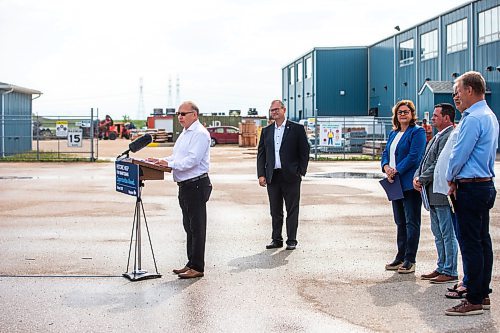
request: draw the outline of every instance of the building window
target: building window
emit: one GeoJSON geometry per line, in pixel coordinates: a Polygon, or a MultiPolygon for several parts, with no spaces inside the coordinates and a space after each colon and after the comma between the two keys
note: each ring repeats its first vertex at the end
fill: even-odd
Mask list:
{"type": "Polygon", "coordinates": [[[297,82],[301,82],[302,81],[303,73],[303,63],[301,62],[297,64],[297,82]]]}
{"type": "Polygon", "coordinates": [[[294,84],[295,80],[295,73],[294,69],[296,69],[292,66],[293,67],[289,67],[289,84],[292,85],[294,84]]]}
{"type": "Polygon", "coordinates": [[[307,57],[305,61],[305,78],[307,79],[312,77],[312,57],[307,57]]]}
{"type": "Polygon", "coordinates": [[[479,13],[479,34],[478,43],[483,44],[499,40],[500,38],[500,6],[498,6],[493,8],[479,13]]]}
{"type": "Polygon", "coordinates": [[[467,25],[467,19],[464,19],[447,25],[447,54],[451,53],[456,52],[467,49],[467,30],[468,32],[467,25]]]}
{"type": "Polygon", "coordinates": [[[421,50],[420,54],[421,56],[421,60],[425,60],[435,58],[438,56],[438,36],[437,29],[421,35],[421,50]]]}
{"type": "Polygon", "coordinates": [[[413,39],[409,39],[399,44],[400,60],[400,66],[403,66],[408,65],[413,63],[414,55],[414,41],[413,39]]]}

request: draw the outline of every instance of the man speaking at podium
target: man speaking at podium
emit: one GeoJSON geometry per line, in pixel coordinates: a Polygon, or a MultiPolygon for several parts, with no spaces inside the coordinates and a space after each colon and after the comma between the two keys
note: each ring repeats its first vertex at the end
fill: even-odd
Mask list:
{"type": "Polygon", "coordinates": [[[187,237],[187,251],[188,261],[183,268],[172,270],[182,279],[196,278],[204,276],[204,261],[206,234],[206,224],[207,220],[206,203],[209,199],[212,189],[212,185],[208,176],[210,157],[209,149],[210,145],[210,136],[208,132],[198,119],[199,109],[193,102],[187,101],[181,104],[176,114],[180,123],[184,128],[175,143],[172,155],[161,159],[149,158],[147,160],[154,163],[172,168],[173,178],[179,187],[178,197],[183,216],[183,224],[187,237]]]}

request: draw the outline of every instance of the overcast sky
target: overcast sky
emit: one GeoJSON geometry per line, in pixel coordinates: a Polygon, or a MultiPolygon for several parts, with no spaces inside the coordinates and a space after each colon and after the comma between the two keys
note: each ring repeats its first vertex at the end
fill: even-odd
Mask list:
{"type": "Polygon", "coordinates": [[[260,114],[265,114],[271,100],[281,97],[281,68],[314,47],[367,46],[391,36],[395,33],[394,26],[398,25],[404,30],[466,2],[454,0],[386,1],[364,0],[260,0],[244,1],[238,0],[192,1],[144,0],[140,1],[116,0],[0,0],[0,81],[42,91],[43,96],[33,101],[33,111],[41,115],[64,115],[81,116],[88,115],[91,107],[99,108],[99,116],[109,114],[115,119],[121,119],[125,114],[136,120],[140,102],[140,77],[143,83],[143,98],[145,114],[150,114],[154,108],[175,107],[176,101],[194,100],[203,112],[226,112],[230,109],[240,109],[244,115],[250,107],[256,107],[260,114]],[[177,76],[180,82],[180,95],[175,94],[177,76]],[[169,77],[172,83],[172,94],[169,100],[169,77]]]}

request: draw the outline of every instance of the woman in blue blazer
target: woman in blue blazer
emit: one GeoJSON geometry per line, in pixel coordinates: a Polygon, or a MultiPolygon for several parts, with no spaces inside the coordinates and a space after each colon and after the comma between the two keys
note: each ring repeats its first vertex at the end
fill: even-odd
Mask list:
{"type": "Polygon", "coordinates": [[[396,270],[400,273],[410,273],[415,271],[416,255],[420,236],[421,214],[421,197],[419,192],[414,189],[412,184],[413,176],[421,161],[426,146],[426,138],[424,129],[416,124],[416,111],[413,102],[409,100],[401,100],[393,108],[393,115],[392,119],[393,129],[389,135],[386,147],[383,153],[381,162],[382,170],[387,176],[390,182],[398,173],[405,198],[392,201],[394,219],[397,226],[397,243],[398,251],[394,261],[385,266],[386,270],[396,270]]]}

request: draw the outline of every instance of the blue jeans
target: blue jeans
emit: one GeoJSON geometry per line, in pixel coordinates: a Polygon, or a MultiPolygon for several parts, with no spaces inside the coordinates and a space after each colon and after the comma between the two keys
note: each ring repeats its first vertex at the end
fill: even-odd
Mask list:
{"type": "Polygon", "coordinates": [[[453,276],[458,276],[457,266],[458,244],[454,230],[451,210],[449,206],[435,206],[430,206],[431,230],[434,236],[437,253],[438,254],[437,267],[436,271],[442,274],[453,276]]]}
{"type": "Polygon", "coordinates": [[[419,243],[421,220],[421,208],[422,202],[420,193],[418,191],[411,189],[413,190],[403,191],[404,198],[402,199],[392,201],[394,219],[397,226],[397,243],[398,251],[395,259],[399,261],[408,261],[412,263],[416,263],[416,255],[419,243]]]}
{"type": "Polygon", "coordinates": [[[473,304],[481,304],[483,299],[488,296],[491,291],[489,287],[491,279],[493,260],[493,255],[491,238],[489,232],[489,211],[494,205],[496,195],[496,191],[492,181],[486,182],[459,183],[457,190],[457,200],[456,215],[462,243],[462,259],[464,263],[465,274],[468,278],[467,285],[467,300],[473,304]]]}

